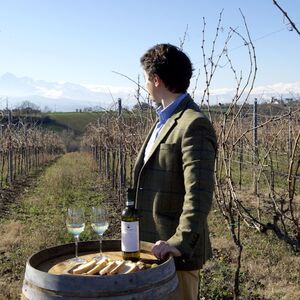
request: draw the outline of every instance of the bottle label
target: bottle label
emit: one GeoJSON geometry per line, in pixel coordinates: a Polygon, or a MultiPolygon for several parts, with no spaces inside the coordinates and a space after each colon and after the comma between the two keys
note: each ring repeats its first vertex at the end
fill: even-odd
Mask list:
{"type": "Polygon", "coordinates": [[[121,250],[124,252],[134,252],[139,251],[139,222],[137,221],[133,222],[129,222],[121,221],[121,250]]]}

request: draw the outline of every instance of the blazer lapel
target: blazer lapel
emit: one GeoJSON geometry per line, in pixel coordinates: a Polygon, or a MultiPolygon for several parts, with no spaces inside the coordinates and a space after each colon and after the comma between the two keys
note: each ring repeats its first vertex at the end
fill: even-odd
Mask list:
{"type": "Polygon", "coordinates": [[[188,96],[183,99],[183,100],[176,109],[172,116],[168,119],[155,141],[153,146],[145,163],[145,165],[156,150],[164,138],[171,130],[176,123],[177,119],[179,119],[181,116],[187,105],[187,104],[191,98],[190,98],[189,94],[188,96]]]}
{"type": "MultiPolygon", "coordinates": [[[[139,152],[136,159],[134,167],[134,178],[137,179],[138,174],[140,169],[141,169],[144,164],[144,157],[145,149],[151,136],[154,129],[158,121],[158,119],[152,126],[152,127],[149,132],[145,139],[139,152]]],[[[136,180],[133,181],[136,182],[136,180]]]]}

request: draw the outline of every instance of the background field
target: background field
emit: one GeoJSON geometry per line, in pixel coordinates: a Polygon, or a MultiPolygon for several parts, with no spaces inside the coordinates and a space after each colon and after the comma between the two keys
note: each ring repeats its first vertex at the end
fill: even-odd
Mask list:
{"type": "Polygon", "coordinates": [[[59,112],[55,113],[50,113],[45,115],[45,117],[48,117],[50,121],[46,126],[48,128],[59,131],[66,130],[73,130],[76,135],[80,135],[84,133],[87,125],[92,122],[96,121],[99,117],[100,113],[94,112],[59,112]]]}

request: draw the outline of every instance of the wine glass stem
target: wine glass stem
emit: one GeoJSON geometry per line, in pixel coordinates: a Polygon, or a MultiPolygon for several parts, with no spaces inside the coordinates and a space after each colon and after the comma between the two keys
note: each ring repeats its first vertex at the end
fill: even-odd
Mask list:
{"type": "Polygon", "coordinates": [[[75,237],[75,257],[78,258],[78,249],[79,235],[75,235],[74,239],[75,237]]]}
{"type": "Polygon", "coordinates": [[[99,251],[100,256],[102,256],[102,235],[99,235],[99,242],[100,246],[99,251]]]}

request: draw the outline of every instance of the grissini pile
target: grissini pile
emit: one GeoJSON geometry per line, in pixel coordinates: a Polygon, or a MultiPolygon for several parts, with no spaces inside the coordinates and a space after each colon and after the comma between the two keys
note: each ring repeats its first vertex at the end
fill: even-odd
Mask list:
{"type": "Polygon", "coordinates": [[[158,266],[157,264],[148,265],[140,261],[135,263],[135,262],[121,260],[111,261],[105,258],[101,259],[103,260],[98,261],[94,259],[88,262],[75,267],[72,271],[69,271],[69,273],[77,275],[100,275],[102,276],[120,274],[128,274],[132,273],[149,268],[152,268],[158,266]]]}

